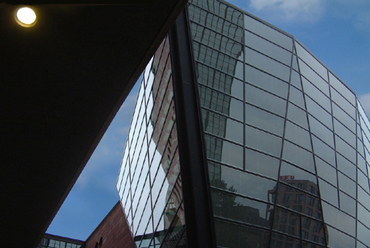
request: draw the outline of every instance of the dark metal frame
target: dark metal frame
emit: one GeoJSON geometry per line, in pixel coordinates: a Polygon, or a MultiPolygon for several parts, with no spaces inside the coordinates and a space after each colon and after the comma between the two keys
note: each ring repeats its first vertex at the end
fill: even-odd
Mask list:
{"type": "Polygon", "coordinates": [[[216,247],[216,242],[210,191],[207,164],[201,118],[197,84],[195,74],[195,68],[190,37],[189,24],[187,10],[186,8],[180,15],[169,34],[170,40],[172,70],[173,70],[174,95],[178,134],[178,138],[184,201],[186,226],[188,247],[216,247]]]}

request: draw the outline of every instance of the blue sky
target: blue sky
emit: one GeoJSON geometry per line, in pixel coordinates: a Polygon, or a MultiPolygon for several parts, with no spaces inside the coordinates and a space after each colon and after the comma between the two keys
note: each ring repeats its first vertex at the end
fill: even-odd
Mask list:
{"type": "MultiPolygon", "coordinates": [[[[293,35],[352,89],[358,96],[366,112],[370,115],[370,1],[366,0],[242,0],[232,0],[231,3],[293,35]]],[[[73,188],[48,229],[47,233],[78,239],[85,240],[106,215],[118,200],[118,196],[115,185],[134,107],[138,88],[138,83],[131,92],[102,139],[73,188]]]]}

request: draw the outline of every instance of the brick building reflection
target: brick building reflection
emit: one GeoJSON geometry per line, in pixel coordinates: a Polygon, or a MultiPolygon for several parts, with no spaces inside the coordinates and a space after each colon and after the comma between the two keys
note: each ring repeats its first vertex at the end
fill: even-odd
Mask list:
{"type": "Polygon", "coordinates": [[[266,212],[266,220],[268,217],[273,226],[273,229],[283,234],[284,235],[272,234],[271,241],[271,245],[274,247],[297,247],[294,245],[299,245],[299,240],[293,239],[298,237],[304,240],[312,241],[318,243],[324,243],[325,237],[324,228],[322,224],[322,210],[318,196],[318,185],[314,182],[307,180],[295,179],[294,175],[285,175],[279,177],[281,183],[277,184],[275,188],[268,191],[268,197],[270,204],[268,204],[266,212]]]}

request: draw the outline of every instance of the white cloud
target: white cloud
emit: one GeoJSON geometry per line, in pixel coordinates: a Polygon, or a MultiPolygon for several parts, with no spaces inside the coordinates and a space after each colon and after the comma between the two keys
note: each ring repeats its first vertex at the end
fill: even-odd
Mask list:
{"type": "Polygon", "coordinates": [[[295,21],[312,22],[316,22],[320,19],[323,14],[324,8],[324,4],[322,0],[250,0],[250,7],[259,11],[265,11],[272,15],[275,19],[279,19],[285,21],[295,21]]]}
{"type": "Polygon", "coordinates": [[[365,94],[360,97],[359,98],[360,103],[368,117],[369,119],[370,117],[370,93],[366,93],[368,94],[365,94]]]}

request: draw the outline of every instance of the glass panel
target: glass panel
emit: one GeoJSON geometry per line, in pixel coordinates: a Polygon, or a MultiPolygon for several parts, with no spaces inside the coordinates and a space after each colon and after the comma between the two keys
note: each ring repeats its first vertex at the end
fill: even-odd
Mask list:
{"type": "Polygon", "coordinates": [[[341,155],[337,153],[337,166],[338,170],[342,171],[343,173],[354,180],[356,180],[356,170],[355,166],[342,156],[341,155]]]}
{"type": "Polygon", "coordinates": [[[215,221],[215,229],[217,242],[217,246],[220,247],[238,248],[243,247],[266,247],[269,236],[269,231],[265,230],[242,226],[235,223],[225,222],[216,218],[215,221]]]}
{"type": "Polygon", "coordinates": [[[339,189],[348,194],[348,195],[355,196],[356,194],[356,183],[344,175],[343,173],[339,172],[338,173],[338,179],[339,189]]]}
{"type": "Polygon", "coordinates": [[[291,76],[290,81],[291,85],[295,87],[300,90],[302,90],[301,77],[299,73],[298,72],[298,68],[295,68],[295,64],[297,64],[296,59],[295,55],[294,57],[293,55],[293,68],[296,70],[291,70],[291,76]]]}
{"type": "Polygon", "coordinates": [[[329,71],[329,76],[330,84],[353,105],[356,106],[356,102],[355,104],[356,99],[355,94],[345,86],[345,84],[340,81],[339,80],[338,78],[331,73],[329,71]]]}
{"type": "Polygon", "coordinates": [[[334,120],[334,132],[338,135],[344,140],[348,143],[354,148],[356,148],[356,139],[357,139],[355,134],[353,133],[342,124],[338,121],[335,118],[334,120]]]}
{"type": "Polygon", "coordinates": [[[302,127],[306,129],[308,129],[307,118],[307,113],[303,110],[290,103],[289,102],[288,107],[287,119],[292,122],[301,126],[302,127]]]}
{"type": "Polygon", "coordinates": [[[288,85],[287,83],[260,70],[251,66],[247,65],[245,65],[245,76],[246,82],[247,82],[253,85],[266,90],[272,93],[282,97],[285,98],[287,97],[288,89],[288,85]]]}
{"type": "Polygon", "coordinates": [[[370,214],[369,210],[368,210],[363,206],[361,204],[357,204],[357,208],[358,214],[357,212],[357,217],[360,222],[369,228],[370,228],[370,214]]]}
{"type": "Polygon", "coordinates": [[[209,111],[202,109],[202,117],[203,121],[204,131],[239,143],[243,145],[243,124],[235,121],[222,115],[209,111]]]}
{"type": "MultiPolygon", "coordinates": [[[[370,234],[370,229],[364,226],[363,224],[359,223],[357,225],[357,238],[362,242],[366,244],[370,244],[370,237],[369,232],[370,234]]],[[[358,248],[361,247],[366,247],[363,245],[361,246],[357,246],[358,248]]]]}
{"type": "MultiPolygon", "coordinates": [[[[324,181],[319,178],[319,187],[321,198],[326,201],[332,204],[337,207],[338,207],[338,192],[337,188],[324,181]]],[[[324,210],[324,217],[325,221],[327,221],[325,217],[326,213],[327,214],[324,210]]]]}
{"type": "Polygon", "coordinates": [[[271,239],[270,248],[274,248],[291,247],[291,248],[300,247],[300,242],[298,238],[296,239],[280,234],[276,233],[272,233],[271,235],[271,239]]]}
{"type": "Polygon", "coordinates": [[[288,121],[286,123],[285,137],[283,138],[287,139],[292,142],[299,145],[304,148],[311,150],[311,141],[309,133],[305,130],[294,124],[288,121]]]}
{"type": "Polygon", "coordinates": [[[315,71],[323,78],[327,81],[328,80],[327,75],[327,69],[312,55],[304,48],[302,47],[300,43],[296,42],[295,45],[297,52],[298,56],[310,66],[315,71]]]}
{"type": "MultiPolygon", "coordinates": [[[[197,67],[198,73],[197,72],[198,79],[197,77],[198,84],[201,84],[213,89],[220,91],[224,93],[229,94],[239,99],[243,100],[243,85],[242,81],[236,79],[229,75],[200,63],[197,63],[197,67]]],[[[240,76],[243,78],[243,75],[240,76]]]]}
{"type": "MultiPolygon", "coordinates": [[[[275,43],[281,46],[290,51],[292,50],[292,44],[293,46],[292,40],[291,38],[276,30],[251,17],[245,14],[244,18],[244,22],[245,22],[244,26],[246,29],[251,31],[275,43]]],[[[248,40],[246,40],[246,43],[248,43],[248,40]]]]}
{"type": "Polygon", "coordinates": [[[289,67],[266,56],[260,53],[246,47],[245,50],[245,62],[249,64],[277,77],[287,82],[289,82],[290,71],[289,67]]]}
{"type": "Polygon", "coordinates": [[[315,155],[315,159],[317,171],[318,176],[324,179],[334,185],[337,185],[337,174],[336,169],[327,163],[323,160],[316,156],[315,155]]]}
{"type": "Polygon", "coordinates": [[[334,89],[332,87],[331,94],[332,100],[353,118],[355,119],[356,114],[356,108],[352,105],[344,98],[334,89]]]}
{"type": "Polygon", "coordinates": [[[337,136],[335,136],[336,148],[338,152],[342,154],[342,155],[353,163],[355,164],[356,162],[356,154],[357,154],[355,149],[348,145],[347,143],[337,136]]]}
{"type": "Polygon", "coordinates": [[[248,104],[246,104],[245,107],[245,117],[246,123],[275,134],[281,136],[283,135],[284,121],[284,119],[278,116],[265,111],[248,104]]]}
{"type": "Polygon", "coordinates": [[[312,174],[309,173],[299,168],[285,162],[282,162],[281,168],[280,175],[279,179],[282,181],[300,189],[316,195],[318,191],[317,182],[316,177],[312,174]]]}
{"type": "MultiPolygon", "coordinates": [[[[275,210],[274,216],[273,229],[281,232],[284,233],[298,237],[299,237],[300,229],[300,219],[299,215],[290,211],[277,207],[275,210]]],[[[281,246],[284,247],[290,247],[288,246],[281,246]]],[[[273,243],[276,240],[272,240],[273,243]]]]}
{"type": "Polygon", "coordinates": [[[350,197],[346,194],[340,191],[339,193],[340,203],[340,209],[353,216],[354,217],[356,217],[356,200],[350,197]]]}
{"type": "Polygon", "coordinates": [[[312,116],[310,115],[308,115],[311,132],[316,136],[321,138],[320,139],[333,148],[334,148],[334,139],[333,132],[325,126],[312,116]]]}
{"type": "Polygon", "coordinates": [[[333,126],[332,121],[332,116],[315,102],[310,98],[309,97],[305,97],[307,106],[307,111],[313,115],[311,116],[313,116],[319,119],[321,123],[322,123],[327,127],[332,130],[333,126]]]}
{"type": "Polygon", "coordinates": [[[269,227],[269,220],[265,219],[266,215],[267,204],[234,195],[234,194],[216,190],[211,189],[211,195],[212,199],[213,211],[214,215],[225,218],[259,226],[269,227]]]}
{"type": "Polygon", "coordinates": [[[289,96],[289,101],[293,103],[303,109],[305,109],[305,105],[303,95],[303,93],[299,90],[294,87],[290,87],[289,96]]]}
{"type": "Polygon", "coordinates": [[[300,70],[301,74],[309,81],[322,91],[325,95],[329,97],[329,86],[327,82],[314,71],[305,63],[300,59],[299,58],[299,62],[300,70]]]}
{"type": "MultiPolygon", "coordinates": [[[[217,177],[210,181],[210,184],[214,187],[229,191],[235,193],[241,194],[250,197],[263,200],[268,202],[268,193],[276,187],[276,181],[271,180],[241,171],[237,169],[232,168],[225,166],[221,166],[220,175],[217,179],[217,177]]],[[[261,209],[261,214],[266,212],[266,208],[261,209]]]]}
{"type": "Polygon", "coordinates": [[[369,210],[370,210],[370,198],[369,194],[360,187],[358,187],[358,201],[369,210]]]}
{"type": "Polygon", "coordinates": [[[200,85],[199,87],[200,101],[201,106],[221,113],[241,121],[243,121],[243,107],[242,102],[227,95],[204,86],[200,85]]]}
{"type": "Polygon", "coordinates": [[[235,58],[239,57],[239,56],[243,49],[241,44],[223,35],[196,23],[192,23],[191,27],[192,29],[193,40],[201,43],[218,51],[226,54],[235,58]]]}
{"type": "Polygon", "coordinates": [[[369,180],[367,176],[360,170],[358,170],[358,184],[368,193],[370,193],[369,188],[369,180]]]}
{"type": "Polygon", "coordinates": [[[329,247],[355,247],[355,239],[329,226],[327,226],[327,230],[328,234],[327,233],[328,243],[329,247]]]}
{"type": "Polygon", "coordinates": [[[254,151],[250,149],[246,148],[245,151],[245,168],[246,170],[261,174],[265,176],[268,176],[272,178],[277,179],[279,166],[279,160],[270,156],[254,151]]]}
{"type": "MultiPolygon", "coordinates": [[[[356,227],[356,223],[355,219],[339,210],[339,209],[335,208],[328,204],[324,202],[323,201],[322,208],[323,206],[324,219],[325,223],[335,227],[344,232],[350,235],[355,236],[356,227]]],[[[330,231],[329,233],[329,237],[331,240],[330,235],[330,231]]],[[[347,246],[350,247],[354,247],[352,246],[347,246]]]]}
{"type": "Polygon", "coordinates": [[[238,167],[243,168],[243,147],[210,135],[205,135],[206,148],[207,152],[207,157],[211,159],[214,159],[218,161],[233,165],[238,167]]]}
{"type": "Polygon", "coordinates": [[[332,165],[335,165],[335,151],[315,136],[312,136],[313,146],[315,155],[319,156],[321,158],[327,162],[332,165]]]}
{"type": "Polygon", "coordinates": [[[271,112],[279,115],[283,117],[285,116],[286,106],[286,101],[269,93],[259,89],[255,87],[248,84],[246,84],[245,91],[245,98],[247,102],[265,109],[271,112]]]}
{"type": "Polygon", "coordinates": [[[287,141],[284,141],[283,155],[283,159],[284,159],[300,167],[310,171],[315,172],[314,168],[313,157],[312,153],[297,146],[287,141]]]}
{"type": "Polygon", "coordinates": [[[271,135],[263,131],[261,131],[252,127],[246,126],[245,129],[245,143],[247,147],[255,148],[256,149],[269,154],[279,157],[281,152],[282,140],[281,138],[271,135]]]}
{"type": "Polygon", "coordinates": [[[325,95],[312,84],[304,78],[302,78],[303,88],[305,93],[320,105],[324,108],[330,113],[331,111],[331,106],[329,98],[325,95]]]}
{"type": "Polygon", "coordinates": [[[334,103],[332,105],[333,109],[333,113],[334,117],[338,120],[348,128],[354,133],[356,133],[356,123],[354,119],[353,119],[341,109],[334,103]]]}
{"type": "Polygon", "coordinates": [[[278,46],[277,46],[269,41],[254,34],[248,31],[245,31],[245,41],[246,45],[273,58],[289,66],[291,65],[292,54],[290,53],[291,49],[288,51],[278,46]]]}

